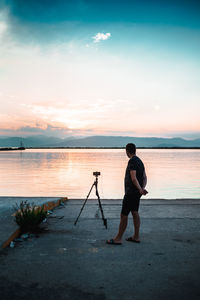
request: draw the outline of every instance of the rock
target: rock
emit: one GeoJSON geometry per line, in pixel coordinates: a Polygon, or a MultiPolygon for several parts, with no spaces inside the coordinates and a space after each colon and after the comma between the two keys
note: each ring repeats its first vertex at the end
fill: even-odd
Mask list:
{"type": "Polygon", "coordinates": [[[11,240],[10,247],[10,248],[14,248],[15,247],[15,243],[12,241],[11,240]]]}
{"type": "Polygon", "coordinates": [[[26,233],[26,234],[21,235],[21,238],[24,239],[28,239],[29,235],[29,234],[26,233]]]}

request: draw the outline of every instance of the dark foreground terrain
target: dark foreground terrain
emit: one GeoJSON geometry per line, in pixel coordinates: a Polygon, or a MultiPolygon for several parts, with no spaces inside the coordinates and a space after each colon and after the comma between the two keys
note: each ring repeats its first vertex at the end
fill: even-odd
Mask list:
{"type": "MultiPolygon", "coordinates": [[[[106,230],[100,217],[96,200],[88,201],[76,227],[73,223],[79,212],[82,204],[80,200],[70,200],[62,207],[55,209],[48,219],[46,226],[48,230],[43,231],[38,237],[34,236],[16,244],[14,248],[8,248],[0,251],[0,291],[2,300],[13,299],[17,300],[33,299],[58,300],[67,299],[89,299],[93,300],[100,299],[137,299],[172,299],[200,299],[200,219],[200,200],[142,200],[140,209],[141,217],[141,244],[136,244],[124,241],[122,246],[113,246],[105,244],[105,240],[114,237],[118,227],[121,201],[114,200],[104,201],[104,211],[108,221],[108,229],[106,230]]],[[[1,228],[9,231],[5,221],[11,217],[6,217],[4,211],[4,219],[1,215],[1,228]]],[[[130,217],[125,237],[132,235],[132,221],[130,217]]]]}

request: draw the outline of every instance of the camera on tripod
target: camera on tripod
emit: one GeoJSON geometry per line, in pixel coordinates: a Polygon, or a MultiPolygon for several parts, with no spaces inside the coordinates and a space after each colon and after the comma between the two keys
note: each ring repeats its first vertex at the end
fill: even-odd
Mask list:
{"type": "Polygon", "coordinates": [[[101,173],[97,171],[95,172],[93,172],[93,176],[96,176],[97,177],[101,175],[101,173]]]}
{"type": "Polygon", "coordinates": [[[98,203],[104,225],[106,228],[107,230],[107,220],[104,216],[104,214],[100,198],[98,191],[98,177],[101,173],[97,171],[92,174],[96,177],[94,183],[93,183],[89,192],[83,204],[79,214],[77,218],[74,223],[74,225],[76,225],[81,214],[86,203],[93,188],[94,187],[95,187],[96,193],[96,195],[98,199],[98,203]]]}

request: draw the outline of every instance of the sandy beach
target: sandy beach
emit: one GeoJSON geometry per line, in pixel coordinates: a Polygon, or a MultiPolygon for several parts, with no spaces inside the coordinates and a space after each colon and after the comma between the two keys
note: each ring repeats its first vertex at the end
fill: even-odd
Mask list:
{"type": "MultiPolygon", "coordinates": [[[[106,244],[105,240],[113,237],[118,227],[121,201],[117,200],[111,200],[103,201],[104,214],[108,221],[108,229],[105,228],[99,214],[96,200],[88,201],[76,226],[74,226],[74,222],[80,210],[83,200],[69,200],[65,205],[54,210],[47,222],[47,230],[38,237],[33,237],[17,243],[15,248],[7,248],[0,251],[1,263],[0,288],[3,299],[54,299],[58,297],[62,299],[167,299],[199,299],[200,295],[199,285],[200,265],[199,251],[200,247],[200,229],[199,225],[200,213],[200,200],[150,200],[142,200],[140,209],[141,221],[141,244],[135,244],[124,241],[122,246],[111,246],[106,244]]],[[[5,239],[5,235],[15,228],[12,218],[4,212],[4,217],[1,216],[1,241],[5,239]]],[[[132,221],[130,217],[127,230],[124,238],[132,234],[132,221]]]]}

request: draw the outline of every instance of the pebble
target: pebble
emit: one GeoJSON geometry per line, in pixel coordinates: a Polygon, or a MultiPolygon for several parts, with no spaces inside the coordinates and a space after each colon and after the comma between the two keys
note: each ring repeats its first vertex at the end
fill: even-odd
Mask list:
{"type": "Polygon", "coordinates": [[[10,247],[10,248],[14,248],[15,247],[15,243],[12,241],[11,240],[10,247]]]}
{"type": "Polygon", "coordinates": [[[28,239],[29,235],[30,234],[24,234],[20,236],[22,237],[20,238],[24,239],[28,239]]]}

